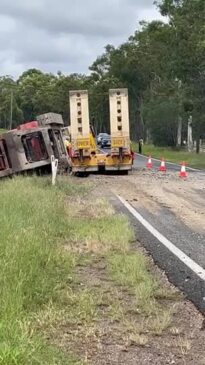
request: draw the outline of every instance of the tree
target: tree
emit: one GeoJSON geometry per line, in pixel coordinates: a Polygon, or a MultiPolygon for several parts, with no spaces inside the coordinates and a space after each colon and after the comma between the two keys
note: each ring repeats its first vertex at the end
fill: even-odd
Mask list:
{"type": "Polygon", "coordinates": [[[52,97],[53,89],[55,82],[55,76],[51,74],[45,74],[40,71],[35,69],[31,69],[21,75],[17,81],[18,89],[19,105],[23,112],[25,120],[30,120],[35,119],[36,115],[48,112],[52,110],[52,97]]]}
{"type": "MultiPolygon", "coordinates": [[[[204,25],[205,13],[205,4],[204,0],[162,0],[157,2],[162,14],[168,16],[170,25],[174,30],[174,35],[172,45],[173,50],[175,50],[173,60],[173,68],[175,73],[187,86],[188,94],[187,96],[192,99],[194,108],[193,109],[194,120],[193,125],[198,147],[200,136],[205,129],[204,107],[205,91],[203,86],[205,77],[205,29],[204,25]]],[[[197,152],[199,152],[199,148],[197,148],[197,152]]]]}
{"type": "Polygon", "coordinates": [[[144,124],[142,111],[145,100],[145,93],[147,96],[147,90],[150,90],[150,96],[155,83],[158,83],[160,79],[171,73],[171,66],[167,67],[171,62],[171,51],[168,47],[172,34],[172,30],[169,25],[158,21],[149,23],[141,22],[141,29],[135,32],[134,36],[131,36],[128,41],[117,48],[109,45],[105,48],[105,53],[95,61],[91,67],[93,78],[98,85],[107,80],[110,85],[114,82],[118,87],[127,87],[129,91],[130,110],[131,130],[131,134],[132,138],[137,139],[142,138],[144,133],[144,124]]]}
{"type": "Polygon", "coordinates": [[[55,77],[55,81],[53,85],[52,96],[52,103],[51,110],[62,115],[65,123],[68,124],[70,120],[69,98],[69,91],[72,90],[82,89],[87,88],[86,81],[87,83],[87,77],[84,75],[76,74],[72,74],[68,76],[64,76],[61,72],[56,79],[55,77]]]}
{"type": "Polygon", "coordinates": [[[23,117],[23,113],[18,104],[17,86],[15,81],[14,81],[12,77],[8,76],[4,76],[0,78],[0,127],[7,129],[9,129],[15,127],[18,123],[22,121],[23,117]]]}
{"type": "MultiPolygon", "coordinates": [[[[103,84],[103,92],[105,86],[108,93],[108,89],[114,87],[126,87],[129,89],[131,109],[131,132],[133,137],[137,138],[142,132],[141,105],[141,87],[138,86],[143,84],[141,77],[143,78],[143,74],[139,72],[136,55],[135,53],[135,49],[130,42],[124,44],[120,47],[116,49],[110,45],[106,47],[106,52],[102,56],[98,58],[90,68],[93,71],[92,76],[95,83],[95,88],[100,89],[103,84]],[[137,130],[136,124],[139,126],[137,130]]],[[[103,108],[105,112],[103,116],[104,120],[108,119],[107,113],[107,109],[103,108]]],[[[108,97],[107,99],[107,106],[108,104],[108,97]]],[[[103,103],[106,102],[104,98],[103,103]]]]}

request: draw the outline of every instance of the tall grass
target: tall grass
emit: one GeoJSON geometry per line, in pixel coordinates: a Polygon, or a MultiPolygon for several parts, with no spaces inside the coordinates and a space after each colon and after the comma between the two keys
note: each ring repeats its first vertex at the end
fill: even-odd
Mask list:
{"type": "Polygon", "coordinates": [[[58,177],[57,185],[53,187],[49,178],[27,177],[17,177],[10,180],[6,180],[0,183],[0,198],[1,202],[0,217],[0,348],[0,365],[31,365],[43,364],[47,365],[66,364],[73,365],[82,363],[69,356],[63,354],[56,349],[48,345],[43,336],[51,328],[55,337],[55,325],[59,323],[72,326],[78,323],[82,326],[92,325],[97,313],[96,299],[94,293],[86,288],[75,288],[75,278],[74,269],[84,255],[93,251],[100,254],[114,249],[124,253],[128,248],[128,242],[133,236],[126,218],[114,214],[106,202],[101,200],[92,203],[83,196],[91,186],[80,183],[58,177]]]}
{"type": "Polygon", "coordinates": [[[136,300],[138,308],[149,311],[153,310],[153,306],[155,306],[155,294],[159,284],[157,282],[150,274],[147,269],[148,265],[144,256],[140,253],[133,253],[128,252],[127,254],[114,253],[107,258],[108,264],[108,268],[111,276],[117,283],[121,285],[132,289],[136,296],[136,300]]]}
{"type": "Polygon", "coordinates": [[[130,226],[126,218],[120,215],[110,217],[101,217],[93,219],[85,218],[80,219],[82,220],[74,220],[72,228],[72,240],[77,243],[78,242],[82,243],[85,242],[88,252],[91,251],[102,254],[109,252],[113,250],[123,251],[127,251],[129,247],[129,242],[133,237],[133,233],[130,228],[130,226]]]}
{"type": "MultiPolygon", "coordinates": [[[[0,216],[0,364],[10,365],[47,364],[63,364],[63,358],[59,353],[48,347],[39,336],[31,322],[34,313],[38,313],[44,306],[51,302],[58,303],[61,287],[68,285],[67,281],[70,276],[75,265],[75,257],[70,253],[66,254],[61,252],[60,243],[67,237],[68,221],[64,203],[64,194],[57,188],[47,187],[45,190],[45,180],[41,179],[17,177],[9,181],[0,182],[0,199],[1,203],[0,216]]],[[[76,363],[70,360],[70,364],[76,363]]]]}

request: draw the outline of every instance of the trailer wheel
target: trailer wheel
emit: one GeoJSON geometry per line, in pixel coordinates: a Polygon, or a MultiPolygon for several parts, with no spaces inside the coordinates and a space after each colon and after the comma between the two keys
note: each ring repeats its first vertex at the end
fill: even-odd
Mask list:
{"type": "Polygon", "coordinates": [[[75,176],[79,177],[84,178],[89,176],[89,173],[87,172],[77,172],[76,171],[75,176]]]}

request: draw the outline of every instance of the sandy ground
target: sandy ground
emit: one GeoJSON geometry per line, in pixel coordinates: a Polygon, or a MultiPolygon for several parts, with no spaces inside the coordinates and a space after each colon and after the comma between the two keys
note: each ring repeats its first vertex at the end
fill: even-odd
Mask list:
{"type": "Polygon", "coordinates": [[[205,174],[195,173],[196,172],[189,173],[188,180],[180,179],[175,172],[170,172],[165,174],[157,172],[143,171],[135,171],[128,176],[95,176],[94,179],[100,181],[102,185],[107,185],[114,193],[122,195],[126,199],[130,201],[135,201],[140,207],[144,207],[152,213],[154,213],[162,207],[168,208],[187,225],[194,230],[201,233],[205,233],[205,174]]]}

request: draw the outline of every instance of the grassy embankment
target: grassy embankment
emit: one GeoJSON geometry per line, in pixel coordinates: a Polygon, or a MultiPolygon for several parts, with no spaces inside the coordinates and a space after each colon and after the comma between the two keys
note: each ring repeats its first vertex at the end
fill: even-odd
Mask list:
{"type": "MultiPolygon", "coordinates": [[[[81,286],[78,282],[77,273],[79,265],[83,266],[90,265],[94,259],[102,258],[105,262],[108,277],[112,278],[114,285],[120,285],[131,290],[135,299],[134,304],[141,315],[141,324],[147,328],[148,332],[160,335],[171,323],[171,313],[157,302],[158,298],[167,298],[170,294],[163,289],[147,270],[147,261],[141,253],[130,250],[129,242],[133,239],[133,233],[125,217],[115,214],[105,201],[97,199],[89,199],[91,195],[85,196],[91,187],[60,178],[56,187],[52,187],[48,178],[26,177],[18,177],[13,179],[0,182],[0,196],[1,200],[0,221],[0,331],[0,365],[35,365],[40,364],[54,365],[60,364],[79,365],[84,363],[75,356],[75,346],[67,348],[59,344],[57,338],[61,327],[68,327],[70,334],[74,328],[76,340],[76,325],[85,338],[90,329],[94,328],[100,319],[99,305],[104,295],[100,288],[91,287],[89,283],[81,286]]],[[[121,318],[130,336],[134,337],[136,342],[143,346],[148,340],[147,336],[140,335],[142,328],[138,329],[127,316],[123,304],[116,305],[115,295],[113,295],[105,300],[109,307],[108,316],[121,318]]]]}
{"type": "MultiPolygon", "coordinates": [[[[205,153],[201,152],[198,156],[195,152],[177,151],[167,147],[168,148],[160,147],[156,147],[152,145],[144,145],[143,148],[143,154],[147,155],[147,156],[151,155],[154,158],[161,159],[162,157],[166,159],[168,161],[173,162],[179,164],[184,161],[188,166],[196,168],[205,168],[205,153]]],[[[134,142],[133,146],[135,151],[138,152],[138,146],[134,142]]]]}
{"type": "Polygon", "coordinates": [[[0,127],[0,134],[1,134],[5,132],[7,131],[5,129],[1,129],[0,127]]]}

